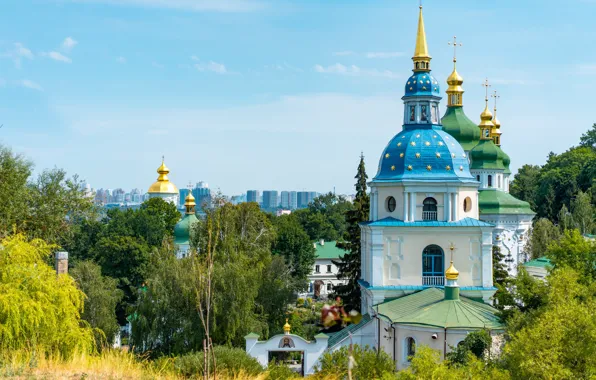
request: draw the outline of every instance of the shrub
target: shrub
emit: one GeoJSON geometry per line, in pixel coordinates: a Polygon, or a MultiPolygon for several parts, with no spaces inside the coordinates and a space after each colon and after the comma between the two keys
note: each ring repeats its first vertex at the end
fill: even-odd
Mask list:
{"type": "MultiPolygon", "coordinates": [[[[395,370],[395,364],[390,356],[382,350],[379,352],[367,346],[363,347],[354,344],[353,349],[353,356],[357,364],[352,371],[352,377],[356,379],[379,379],[393,374],[395,370]]],[[[335,352],[327,352],[321,357],[315,373],[315,378],[321,379],[327,376],[334,376],[338,378],[343,378],[347,377],[348,367],[348,347],[343,347],[335,352]]]]}
{"type": "Polygon", "coordinates": [[[470,353],[479,359],[484,359],[486,354],[490,348],[492,343],[492,338],[490,334],[487,330],[481,330],[479,331],[472,332],[466,336],[466,337],[457,347],[453,348],[453,351],[448,353],[447,357],[451,363],[458,364],[466,364],[470,353]]]}
{"type": "Polygon", "coordinates": [[[300,307],[304,306],[304,304],[305,300],[302,298],[298,298],[296,302],[296,305],[300,307]]]}
{"type": "Polygon", "coordinates": [[[283,364],[275,362],[276,361],[271,361],[268,366],[267,375],[266,380],[282,380],[300,378],[299,374],[293,371],[287,366],[283,364]]]}
{"type": "MultiPolygon", "coordinates": [[[[216,359],[217,371],[217,376],[224,376],[235,377],[241,373],[246,376],[255,376],[263,372],[263,367],[259,364],[257,360],[250,356],[242,349],[223,346],[215,346],[214,351],[216,359]]],[[[174,369],[180,374],[187,377],[199,376],[203,376],[204,370],[204,357],[202,351],[177,357],[174,361],[174,369]]],[[[213,360],[211,352],[209,358],[209,363],[210,373],[213,374],[213,360]]]]}

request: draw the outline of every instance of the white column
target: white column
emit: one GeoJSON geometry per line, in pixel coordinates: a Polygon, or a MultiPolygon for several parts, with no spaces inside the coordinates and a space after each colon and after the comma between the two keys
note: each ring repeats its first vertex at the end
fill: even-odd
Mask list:
{"type": "Polygon", "coordinates": [[[444,194],[445,201],[444,210],[444,214],[446,221],[451,222],[452,220],[451,200],[452,193],[448,192],[444,194]]]}
{"type": "Polygon", "coordinates": [[[483,228],[482,235],[481,257],[482,259],[482,287],[493,287],[492,260],[492,248],[493,244],[492,239],[492,231],[487,228],[483,228]]]}
{"type": "Polygon", "coordinates": [[[401,218],[405,221],[407,221],[409,220],[408,209],[408,195],[409,193],[404,191],[403,198],[403,218],[401,218]]]}
{"type": "Polygon", "coordinates": [[[372,286],[383,286],[383,272],[384,268],[383,251],[383,231],[380,229],[375,229],[373,228],[371,232],[371,269],[371,277],[369,281],[372,286]]]}
{"type": "Polygon", "coordinates": [[[454,193],[454,198],[452,207],[454,211],[453,214],[453,221],[457,221],[459,220],[458,213],[459,209],[458,202],[458,193],[454,193]]]}
{"type": "Polygon", "coordinates": [[[371,221],[376,221],[378,218],[378,192],[376,188],[373,188],[371,192],[372,197],[371,201],[371,205],[370,216],[371,221]]]}
{"type": "Polygon", "coordinates": [[[416,221],[416,192],[411,192],[410,195],[410,220],[408,220],[412,222],[416,221]]]}

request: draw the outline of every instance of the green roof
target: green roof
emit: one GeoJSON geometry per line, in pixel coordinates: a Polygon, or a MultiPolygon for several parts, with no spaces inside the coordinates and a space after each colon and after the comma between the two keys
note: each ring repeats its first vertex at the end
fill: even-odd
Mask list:
{"type": "Polygon", "coordinates": [[[463,297],[455,300],[444,300],[444,289],[434,288],[429,288],[419,292],[377,305],[375,309],[382,315],[390,319],[392,323],[455,329],[478,329],[483,328],[500,330],[505,328],[497,316],[498,310],[486,304],[463,297]]]}
{"type": "Polygon", "coordinates": [[[192,224],[197,223],[198,219],[194,213],[192,214],[185,214],[181,220],[177,223],[174,229],[175,244],[181,245],[182,244],[189,244],[190,236],[190,231],[192,224]]]}
{"type": "Polygon", "coordinates": [[[470,154],[472,162],[471,169],[496,169],[505,170],[505,166],[503,160],[503,151],[496,145],[494,143],[492,139],[483,139],[471,150],[470,154]]]}
{"type": "Polygon", "coordinates": [[[329,336],[328,344],[328,347],[332,347],[343,340],[348,337],[349,333],[353,332],[357,330],[365,325],[370,322],[371,318],[369,314],[362,315],[361,321],[357,324],[351,324],[347,326],[341,330],[335,333],[330,333],[326,335],[329,336]]]}
{"type": "Polygon", "coordinates": [[[473,147],[477,145],[480,139],[480,130],[477,125],[466,116],[461,106],[454,106],[452,107],[448,107],[446,112],[441,121],[443,128],[443,130],[451,135],[458,141],[465,151],[470,151],[473,147]]]}
{"type": "Polygon", "coordinates": [[[551,260],[545,257],[541,257],[527,262],[523,264],[524,266],[529,267],[534,267],[545,268],[552,267],[551,260]]]}
{"type": "Polygon", "coordinates": [[[328,242],[324,242],[323,246],[319,242],[315,243],[316,249],[316,259],[338,259],[342,257],[346,252],[345,250],[336,247],[336,241],[332,241],[328,242]]]}
{"type": "Polygon", "coordinates": [[[519,214],[532,215],[536,214],[532,210],[528,202],[522,201],[503,191],[495,189],[491,189],[487,190],[479,190],[479,208],[480,214],[512,214],[519,215],[519,214]]]}

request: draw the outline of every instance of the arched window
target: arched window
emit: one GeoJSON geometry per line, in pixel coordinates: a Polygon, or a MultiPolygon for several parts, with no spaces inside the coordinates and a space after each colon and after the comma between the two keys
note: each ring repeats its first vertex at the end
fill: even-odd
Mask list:
{"type": "Polygon", "coordinates": [[[488,187],[492,187],[492,175],[488,175],[488,187]]]}
{"type": "Polygon", "coordinates": [[[394,197],[390,196],[389,198],[388,196],[386,203],[386,207],[388,212],[391,212],[395,211],[396,207],[396,201],[394,197]]]}
{"type": "Polygon", "coordinates": [[[331,292],[332,290],[332,283],[327,283],[327,292],[331,292]]]}
{"type": "Polygon", "coordinates": [[[477,181],[480,182],[480,175],[477,175],[477,181]]]}
{"type": "Polygon", "coordinates": [[[437,202],[434,198],[430,197],[427,198],[423,200],[423,220],[437,220],[437,202]]]}
{"type": "Polygon", "coordinates": [[[406,359],[409,363],[416,352],[416,343],[413,337],[407,337],[405,343],[405,349],[406,359]]]}
{"type": "Polygon", "coordinates": [[[502,187],[501,186],[501,177],[499,175],[497,176],[498,188],[502,187]]]}
{"type": "Polygon", "coordinates": [[[422,269],[423,285],[428,286],[444,286],[444,254],[442,249],[436,245],[429,245],[423,250],[422,261],[423,267],[422,269]]]}

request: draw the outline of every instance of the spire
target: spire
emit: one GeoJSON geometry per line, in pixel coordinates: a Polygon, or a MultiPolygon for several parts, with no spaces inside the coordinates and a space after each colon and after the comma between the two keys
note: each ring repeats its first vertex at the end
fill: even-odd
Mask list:
{"type": "Polygon", "coordinates": [[[445,275],[447,282],[445,286],[445,300],[459,300],[459,288],[457,284],[457,280],[459,275],[459,273],[453,264],[453,255],[455,248],[452,242],[450,246],[451,256],[450,265],[446,271],[445,275]]]}
{"type": "Polygon", "coordinates": [[[491,139],[491,132],[494,127],[492,120],[492,114],[489,109],[488,104],[488,93],[490,85],[487,78],[482,85],[485,89],[486,93],[485,98],[485,110],[481,113],[480,118],[481,120],[479,126],[481,130],[481,140],[491,139]]]}
{"type": "Polygon", "coordinates": [[[497,117],[497,99],[501,97],[498,95],[496,89],[491,96],[492,97],[494,98],[494,112],[492,121],[494,126],[492,130],[491,131],[491,137],[493,138],[495,145],[500,146],[501,144],[501,134],[500,128],[501,124],[497,117]]]}
{"type": "Polygon", "coordinates": [[[448,95],[448,107],[462,106],[462,98],[464,91],[461,86],[463,83],[463,79],[458,73],[456,69],[456,64],[457,60],[456,58],[457,46],[461,47],[463,45],[457,42],[456,36],[453,37],[453,42],[448,42],[448,46],[449,45],[454,47],[453,64],[453,71],[449,77],[447,78],[447,82],[449,86],[446,92],[448,95]]]}
{"type": "Polygon", "coordinates": [[[195,214],[195,207],[196,205],[194,196],[192,194],[192,190],[188,189],[190,190],[188,194],[185,198],[185,203],[184,205],[186,210],[185,214],[195,214]]]}
{"type": "Polygon", "coordinates": [[[415,51],[412,59],[414,63],[414,72],[425,71],[430,71],[430,62],[431,58],[428,52],[428,48],[426,40],[422,8],[422,4],[420,6],[416,44],[415,51]]]}

